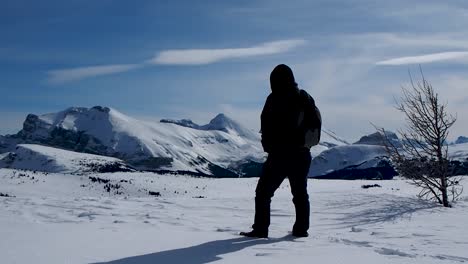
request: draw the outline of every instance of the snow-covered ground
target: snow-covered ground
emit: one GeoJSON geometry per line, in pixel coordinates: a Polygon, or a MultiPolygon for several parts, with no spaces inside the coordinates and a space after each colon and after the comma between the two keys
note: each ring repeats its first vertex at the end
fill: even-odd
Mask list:
{"type": "Polygon", "coordinates": [[[143,264],[168,263],[277,263],[468,263],[468,231],[465,227],[468,222],[468,194],[451,208],[447,209],[415,198],[417,190],[403,180],[379,181],[342,181],[308,180],[311,199],[311,226],[309,238],[295,239],[288,234],[294,220],[294,212],[287,181],[278,190],[272,204],[272,223],[269,239],[250,239],[237,236],[238,231],[249,230],[254,214],[254,190],[257,179],[214,179],[146,173],[124,173],[77,175],[45,173],[0,169],[0,248],[0,263],[48,263],[138,263],[143,264]],[[363,189],[360,185],[376,183],[383,187],[363,189]]]}

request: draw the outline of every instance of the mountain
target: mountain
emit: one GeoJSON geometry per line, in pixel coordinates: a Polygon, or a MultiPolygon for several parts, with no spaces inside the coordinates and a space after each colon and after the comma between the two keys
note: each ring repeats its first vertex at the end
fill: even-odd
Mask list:
{"type": "Polygon", "coordinates": [[[460,136],[460,138],[459,136],[455,142],[455,144],[461,144],[468,143],[468,137],[460,136]]]}
{"type": "MultiPolygon", "coordinates": [[[[158,123],[138,120],[111,108],[99,106],[90,108],[78,107],[71,107],[63,111],[41,115],[29,114],[24,122],[22,130],[13,136],[5,136],[0,138],[0,153],[13,150],[17,144],[38,144],[73,151],[113,157],[120,159],[138,169],[160,171],[164,172],[171,171],[206,176],[257,176],[266,155],[263,151],[260,141],[260,135],[244,127],[234,120],[223,114],[219,114],[207,124],[199,125],[188,119],[177,120],[163,119],[158,123]]],[[[347,145],[348,143],[331,131],[323,129],[321,144],[311,149],[311,153],[315,157],[323,151],[335,146],[347,145]]]]}
{"type": "Polygon", "coordinates": [[[385,137],[391,142],[394,146],[399,147],[402,145],[401,142],[396,133],[389,131],[385,131],[385,136],[384,136],[382,132],[378,131],[369,135],[366,135],[362,137],[356,142],[354,144],[375,145],[382,146],[386,145],[384,143],[385,137]]]}
{"type": "Polygon", "coordinates": [[[8,152],[0,155],[0,168],[10,168],[37,171],[35,170],[58,173],[76,173],[99,172],[133,171],[135,170],[126,165],[124,161],[114,158],[76,152],[68,151],[50,147],[28,144],[21,144],[15,147],[14,152],[8,152]]]}
{"type": "Polygon", "coordinates": [[[211,131],[215,130],[224,132],[228,133],[232,133],[236,134],[241,137],[246,138],[250,140],[259,140],[259,133],[255,133],[245,128],[235,121],[225,115],[221,113],[219,114],[209,122],[209,124],[202,126],[201,129],[211,131]]]}
{"type": "Polygon", "coordinates": [[[113,157],[123,160],[135,168],[147,170],[183,172],[196,175],[229,176],[238,175],[231,165],[243,160],[253,161],[260,164],[264,159],[264,154],[261,147],[259,136],[222,114],[218,115],[207,125],[199,126],[190,121],[178,122],[149,122],[136,119],[123,114],[112,108],[97,106],[92,108],[72,107],[60,112],[41,115],[29,114],[23,125],[23,129],[15,135],[2,137],[3,152],[8,151],[18,143],[39,144],[74,151],[113,157]]]}
{"type": "Polygon", "coordinates": [[[201,130],[210,131],[221,131],[232,134],[235,134],[241,137],[256,141],[260,140],[259,139],[259,134],[252,131],[244,127],[232,119],[228,117],[222,113],[220,113],[207,124],[205,125],[199,125],[195,123],[189,119],[173,120],[169,119],[161,119],[160,122],[163,123],[170,123],[185,127],[201,130]]]}
{"type": "Polygon", "coordinates": [[[397,174],[396,173],[387,160],[385,147],[376,145],[354,144],[356,145],[347,145],[334,147],[324,151],[312,160],[309,177],[327,179],[390,179],[397,174]]]}
{"type": "Polygon", "coordinates": [[[13,150],[17,144],[21,143],[22,140],[14,136],[4,136],[0,135],[0,153],[4,153],[13,150]]]}
{"type": "MultiPolygon", "coordinates": [[[[28,114],[22,129],[16,135],[0,136],[0,153],[8,152],[9,160],[16,155],[17,159],[30,159],[33,155],[25,155],[25,146],[42,145],[60,149],[115,158],[136,169],[219,177],[259,176],[265,156],[260,141],[260,134],[246,128],[224,114],[219,114],[207,124],[199,125],[188,119],[177,120],[163,119],[159,122],[142,121],[126,115],[112,108],[97,106],[90,108],[72,107],[60,112],[41,115],[28,114]]],[[[345,178],[358,172],[372,178],[374,174],[378,176],[381,171],[373,172],[374,168],[388,167],[384,160],[384,149],[376,143],[376,135],[370,135],[361,139],[360,144],[351,145],[331,131],[323,129],[320,144],[310,149],[313,160],[309,177],[324,177],[345,178]]],[[[33,153],[48,157],[51,150],[39,150],[35,147],[33,153]]],[[[86,160],[90,157],[81,157],[86,160]]]]}

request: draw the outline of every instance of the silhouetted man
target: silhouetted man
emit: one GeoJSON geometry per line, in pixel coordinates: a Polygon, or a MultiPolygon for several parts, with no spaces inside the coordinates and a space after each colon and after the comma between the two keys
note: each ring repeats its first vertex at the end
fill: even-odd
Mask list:
{"type": "Polygon", "coordinates": [[[268,230],[270,223],[270,203],[274,193],[287,176],[289,180],[296,213],[296,219],[291,235],[298,237],[308,237],[310,207],[307,189],[307,177],[311,161],[310,146],[318,144],[320,136],[321,117],[311,96],[304,91],[299,89],[296,82],[292,70],[287,66],[282,64],[275,67],[270,76],[271,93],[267,99],[261,115],[261,123],[262,143],[264,150],[269,155],[263,166],[262,172],[256,188],[255,207],[255,217],[252,232],[241,232],[242,236],[268,238],[268,230]],[[317,129],[310,129],[314,126],[318,128],[318,139],[316,134],[317,129]]]}

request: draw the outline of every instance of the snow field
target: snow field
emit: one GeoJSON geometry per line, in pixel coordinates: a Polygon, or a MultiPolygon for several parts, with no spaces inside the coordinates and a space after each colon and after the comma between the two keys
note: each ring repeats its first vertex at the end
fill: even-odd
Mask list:
{"type": "Polygon", "coordinates": [[[314,263],[468,263],[468,232],[465,227],[468,219],[468,198],[466,194],[453,208],[444,208],[415,198],[416,189],[403,180],[379,181],[342,181],[308,180],[311,205],[311,226],[309,238],[295,239],[288,234],[294,221],[294,211],[287,181],[282,184],[272,201],[272,222],[269,239],[250,239],[237,237],[237,232],[251,229],[254,212],[254,192],[257,179],[217,179],[143,173],[92,174],[84,176],[0,169],[0,192],[16,197],[0,197],[0,249],[1,263],[183,263],[314,263]],[[364,189],[360,185],[376,183],[383,187],[364,189]],[[120,188],[105,189],[106,184],[119,184],[120,188]],[[159,196],[149,195],[149,191],[159,192],[159,196]]]}

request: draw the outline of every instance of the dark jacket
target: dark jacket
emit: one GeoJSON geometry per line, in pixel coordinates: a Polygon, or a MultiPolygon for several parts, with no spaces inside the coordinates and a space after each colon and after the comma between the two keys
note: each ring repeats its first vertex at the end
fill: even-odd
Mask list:
{"type": "Polygon", "coordinates": [[[300,112],[304,110],[305,103],[310,103],[315,104],[312,98],[304,91],[300,91],[294,79],[293,73],[289,67],[285,65],[278,65],[273,71],[270,76],[271,93],[267,98],[266,102],[261,115],[261,122],[262,144],[265,152],[303,151],[308,150],[304,145],[304,136],[305,132],[301,126],[300,116],[300,112]]]}

